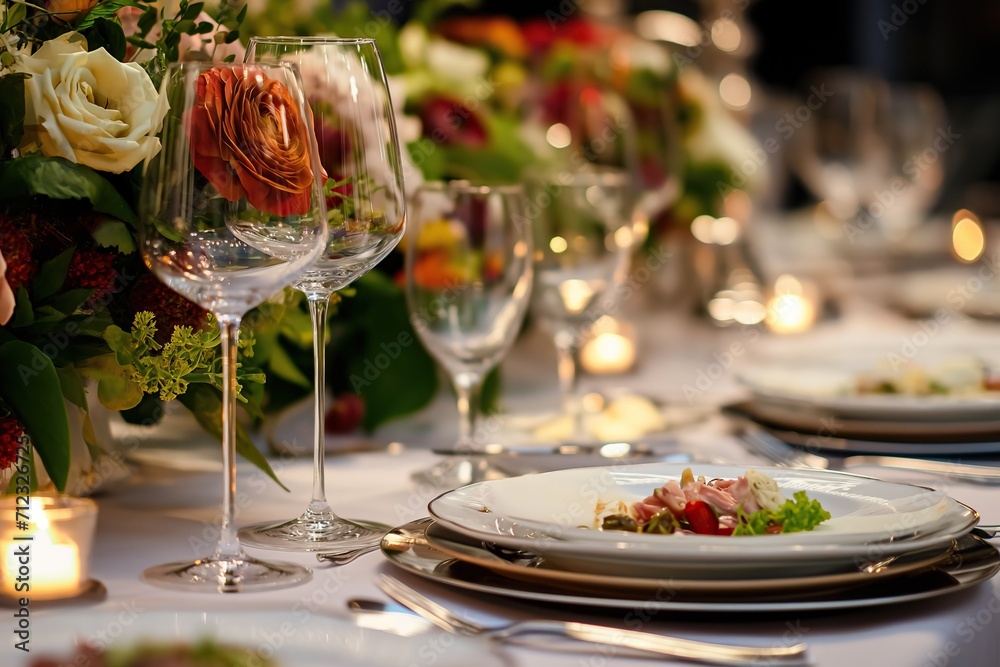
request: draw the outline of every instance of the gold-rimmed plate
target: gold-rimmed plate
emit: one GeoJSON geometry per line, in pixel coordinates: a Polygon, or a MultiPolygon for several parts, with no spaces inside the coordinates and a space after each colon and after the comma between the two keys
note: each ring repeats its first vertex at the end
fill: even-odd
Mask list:
{"type": "Polygon", "coordinates": [[[425,531],[432,519],[422,519],[395,528],[382,539],[382,552],[389,562],[409,573],[437,583],[463,590],[532,602],[604,609],[636,609],[637,605],[649,612],[755,613],[824,611],[871,607],[931,599],[963,590],[989,580],[1000,570],[1000,554],[992,545],[972,535],[962,536],[949,556],[929,569],[864,585],[817,592],[805,591],[785,598],[767,599],[741,594],[711,597],[690,594],[662,586],[653,593],[621,593],[614,595],[598,595],[591,592],[520,581],[502,575],[492,570],[454,558],[434,547],[427,541],[425,531]]]}

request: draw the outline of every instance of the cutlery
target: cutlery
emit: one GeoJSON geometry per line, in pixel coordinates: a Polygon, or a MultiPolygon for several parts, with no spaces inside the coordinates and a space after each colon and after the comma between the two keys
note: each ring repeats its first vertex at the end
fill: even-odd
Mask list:
{"type": "Polygon", "coordinates": [[[382,574],[378,585],[389,597],[446,631],[450,633],[484,637],[500,641],[523,634],[551,634],[598,644],[625,648],[717,665],[757,665],[764,664],[805,665],[809,663],[804,654],[808,646],[802,643],[781,647],[754,647],[727,645],[670,637],[656,634],[582,623],[545,620],[517,621],[494,626],[484,626],[462,618],[396,579],[382,574]]]}
{"type": "Polygon", "coordinates": [[[379,549],[379,544],[374,544],[343,551],[328,552],[318,553],[316,557],[318,561],[336,566],[344,565],[353,561],[363,555],[379,549]]]}
{"type": "Polygon", "coordinates": [[[1000,525],[977,525],[971,532],[981,538],[988,540],[995,538],[1000,534],[1000,525]]]}
{"type": "Polygon", "coordinates": [[[861,455],[844,457],[820,455],[799,449],[786,442],[782,431],[780,436],[746,420],[741,422],[741,438],[751,449],[779,465],[837,470],[845,470],[865,466],[907,470],[940,475],[955,479],[982,484],[995,485],[1000,484],[1000,469],[987,466],[894,456],[861,455]]]}

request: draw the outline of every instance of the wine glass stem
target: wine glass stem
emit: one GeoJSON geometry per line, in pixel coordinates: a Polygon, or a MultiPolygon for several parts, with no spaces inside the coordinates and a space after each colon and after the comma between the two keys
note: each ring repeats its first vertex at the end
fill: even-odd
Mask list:
{"type": "Polygon", "coordinates": [[[222,522],[219,542],[216,548],[215,557],[229,560],[243,558],[243,552],[238,539],[235,521],[236,467],[235,459],[236,441],[236,420],[237,380],[236,376],[239,326],[241,317],[231,316],[216,316],[220,326],[221,340],[223,386],[222,407],[223,461],[225,476],[222,522]]]}
{"type": "Polygon", "coordinates": [[[577,394],[577,381],[578,377],[576,359],[578,351],[574,336],[571,332],[561,331],[556,334],[554,339],[557,355],[557,369],[560,387],[560,391],[564,413],[570,417],[572,426],[572,438],[581,438],[583,434],[582,414],[577,394]]]}
{"type": "Polygon", "coordinates": [[[457,404],[460,417],[459,427],[458,448],[468,450],[476,450],[475,433],[478,415],[482,377],[479,373],[464,372],[454,375],[454,383],[458,399],[457,404]]]}
{"type": "Polygon", "coordinates": [[[312,497],[307,511],[314,513],[323,514],[331,512],[326,496],[325,489],[325,349],[328,310],[330,293],[311,293],[307,295],[313,332],[314,362],[314,456],[312,497]]]}

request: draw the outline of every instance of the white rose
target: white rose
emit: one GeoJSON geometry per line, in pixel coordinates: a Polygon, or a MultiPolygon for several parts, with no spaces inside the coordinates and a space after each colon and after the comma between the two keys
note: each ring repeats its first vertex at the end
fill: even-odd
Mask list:
{"type": "Polygon", "coordinates": [[[438,38],[432,38],[426,48],[426,59],[427,69],[444,79],[453,83],[460,83],[478,82],[484,78],[489,68],[490,64],[488,56],[480,51],[438,38]]]}
{"type": "Polygon", "coordinates": [[[159,140],[150,136],[154,123],[154,112],[157,107],[157,92],[145,71],[136,63],[121,63],[102,48],[88,53],[85,39],[77,33],[67,33],[46,43],[32,56],[23,56],[13,70],[32,74],[25,82],[26,111],[24,138],[20,147],[22,154],[39,150],[48,157],[59,156],[101,171],[119,173],[130,170],[147,156],[159,150],[159,140]]]}

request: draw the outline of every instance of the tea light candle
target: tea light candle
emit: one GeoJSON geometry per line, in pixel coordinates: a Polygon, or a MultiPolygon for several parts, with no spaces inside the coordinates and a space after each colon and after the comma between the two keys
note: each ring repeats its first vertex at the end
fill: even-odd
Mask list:
{"type": "Polygon", "coordinates": [[[636,346],[634,340],[629,335],[629,328],[621,323],[608,318],[602,317],[595,325],[595,334],[582,348],[580,354],[580,361],[583,368],[593,374],[618,374],[627,372],[634,366],[636,359],[636,346]]]}
{"type": "MultiPolygon", "coordinates": [[[[34,600],[58,600],[76,596],[86,588],[90,545],[96,523],[96,506],[90,501],[78,499],[32,498],[22,516],[27,514],[27,529],[5,532],[2,537],[3,555],[0,559],[0,584],[3,596],[16,599],[23,598],[34,600]]],[[[15,510],[6,503],[4,509],[13,515],[15,510]]]]}
{"type": "Polygon", "coordinates": [[[775,333],[784,334],[800,333],[807,330],[814,324],[817,314],[817,298],[815,286],[811,283],[801,281],[790,275],[782,275],[775,282],[774,293],[767,305],[765,321],[769,329],[775,333]]]}

